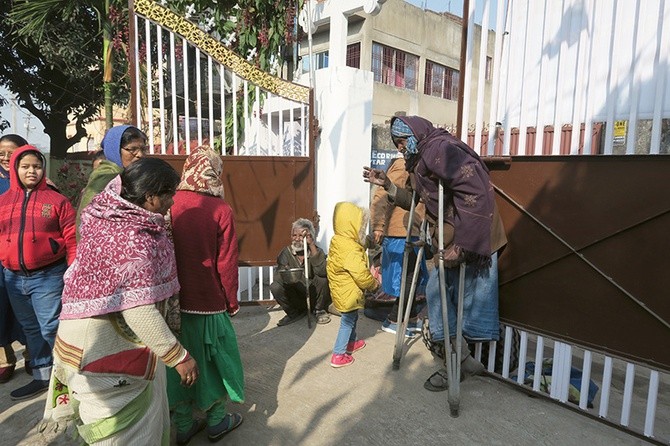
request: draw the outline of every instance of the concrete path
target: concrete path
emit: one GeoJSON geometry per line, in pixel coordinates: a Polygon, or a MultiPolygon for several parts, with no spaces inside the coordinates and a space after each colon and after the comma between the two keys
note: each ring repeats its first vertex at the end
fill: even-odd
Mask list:
{"type": "MultiPolygon", "coordinates": [[[[474,377],[462,383],[460,418],[449,418],[446,392],[432,393],[423,389],[423,382],[439,366],[423,345],[420,336],[410,342],[399,371],[392,371],[391,364],[394,336],[380,331],[379,323],[361,316],[358,325],[359,336],[368,342],[368,346],[355,354],[356,363],[338,370],[328,366],[331,350],[339,325],[339,318],[333,317],[330,324],[307,329],[306,319],[285,327],[276,327],[276,323],[283,315],[283,311],[259,307],[244,307],[234,320],[246,373],[246,403],[239,405],[231,403],[229,410],[243,413],[245,422],[219,443],[227,445],[350,445],[354,446],[461,445],[572,445],[607,446],[648,444],[642,440],[540,398],[534,398],[490,377],[474,377]]],[[[9,383],[0,385],[0,443],[4,445],[75,445],[68,432],[39,434],[34,427],[42,416],[43,397],[20,403],[13,403],[8,396],[10,390],[30,381],[21,368],[9,383]]],[[[205,433],[200,433],[189,443],[194,446],[209,444],[205,433]]]]}

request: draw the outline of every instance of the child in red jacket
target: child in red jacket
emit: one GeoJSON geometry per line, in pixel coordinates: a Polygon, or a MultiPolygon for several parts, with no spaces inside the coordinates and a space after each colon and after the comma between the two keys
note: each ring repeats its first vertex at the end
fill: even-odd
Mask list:
{"type": "Polygon", "coordinates": [[[61,306],[61,295],[63,287],[63,276],[69,264],[74,260],[76,252],[75,221],[74,209],[66,197],[48,187],[44,171],[46,161],[40,150],[26,144],[15,151],[10,160],[10,190],[0,197],[0,260],[4,268],[5,285],[14,311],[24,331],[31,356],[33,379],[30,383],[10,393],[12,400],[24,400],[47,390],[52,366],[52,354],[61,306]]]}

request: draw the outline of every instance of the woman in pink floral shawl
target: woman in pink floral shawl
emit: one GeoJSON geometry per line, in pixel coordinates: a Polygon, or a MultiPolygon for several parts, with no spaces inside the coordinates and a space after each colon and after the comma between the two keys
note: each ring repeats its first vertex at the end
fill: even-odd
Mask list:
{"type": "Polygon", "coordinates": [[[142,158],[128,167],[108,184],[83,211],[78,256],[64,276],[65,285],[62,297],[61,320],[54,350],[55,363],[50,396],[47,402],[47,414],[57,420],[61,404],[68,405],[61,382],[69,387],[70,397],[78,402],[79,433],[85,442],[100,445],[116,444],[153,445],[169,443],[169,422],[165,377],[165,365],[175,368],[181,378],[181,385],[190,386],[197,380],[198,370],[195,362],[170,331],[163,318],[161,308],[166,299],[179,290],[173,246],[166,233],[164,216],[171,205],[179,177],[170,165],[158,158],[142,158]]]}

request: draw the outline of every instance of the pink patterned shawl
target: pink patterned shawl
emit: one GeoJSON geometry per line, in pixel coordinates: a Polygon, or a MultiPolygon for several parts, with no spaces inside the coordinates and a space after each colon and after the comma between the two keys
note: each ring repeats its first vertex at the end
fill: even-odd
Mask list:
{"type": "Polygon", "coordinates": [[[117,175],[83,212],[80,230],[81,236],[75,261],[65,273],[60,319],[77,319],[108,314],[143,305],[153,304],[164,300],[179,291],[174,250],[173,244],[166,234],[163,216],[146,210],[119,197],[121,189],[121,179],[117,175]]]}

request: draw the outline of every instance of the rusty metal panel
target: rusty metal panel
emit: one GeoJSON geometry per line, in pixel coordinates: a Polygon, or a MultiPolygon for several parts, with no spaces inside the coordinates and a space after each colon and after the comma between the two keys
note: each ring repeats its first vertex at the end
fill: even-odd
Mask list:
{"type": "MultiPolygon", "coordinates": [[[[312,158],[283,157],[225,156],[222,176],[225,188],[225,198],[233,208],[240,252],[240,266],[262,266],[275,265],[278,252],[290,242],[291,223],[298,218],[303,217],[311,219],[314,208],[314,171],[312,158]]],[[[170,163],[178,172],[182,171],[185,156],[170,155],[160,157],[170,163]]]]}
{"type": "Polygon", "coordinates": [[[492,170],[491,174],[498,191],[497,199],[510,242],[500,258],[500,314],[503,321],[591,348],[604,351],[670,371],[670,273],[670,237],[668,233],[670,226],[670,156],[588,156],[514,157],[508,170],[492,170]]]}
{"type": "MultiPolygon", "coordinates": [[[[593,155],[601,153],[601,143],[604,127],[602,123],[593,123],[591,133],[591,154],[593,155]]],[[[540,143],[542,151],[542,155],[552,155],[554,126],[545,126],[543,130],[543,135],[540,143]]],[[[475,134],[472,130],[468,133],[467,144],[478,152],[483,154],[487,153],[489,134],[488,129],[483,129],[481,136],[481,141],[479,149],[474,147],[475,138],[475,134]]],[[[566,125],[561,128],[560,151],[561,155],[566,155],[570,154],[570,146],[572,131],[572,125],[566,125]]],[[[535,127],[528,127],[526,130],[526,138],[524,155],[535,155],[536,137],[537,131],[535,127]]],[[[510,132],[510,155],[519,155],[519,128],[512,128],[510,132]]],[[[503,153],[503,143],[504,135],[501,131],[497,136],[496,142],[494,148],[494,154],[500,157],[503,153]]],[[[585,126],[582,122],[580,130],[580,134],[578,150],[578,154],[584,154],[584,138],[585,126]]]]}

